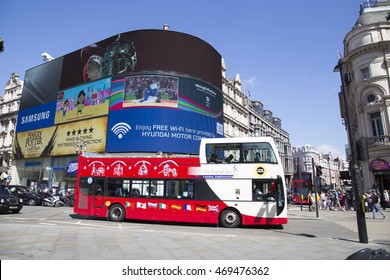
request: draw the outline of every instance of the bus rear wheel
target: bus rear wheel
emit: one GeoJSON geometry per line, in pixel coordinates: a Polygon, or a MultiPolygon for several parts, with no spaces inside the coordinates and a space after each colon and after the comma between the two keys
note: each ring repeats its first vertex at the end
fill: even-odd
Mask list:
{"type": "Polygon", "coordinates": [[[232,228],[238,227],[241,223],[241,218],[240,214],[236,211],[232,209],[226,209],[224,210],[223,210],[220,216],[220,220],[221,224],[225,227],[232,228]]]}
{"type": "Polygon", "coordinates": [[[108,213],[108,217],[110,221],[117,222],[122,222],[125,218],[125,210],[123,206],[118,204],[115,204],[111,206],[108,213]]]}

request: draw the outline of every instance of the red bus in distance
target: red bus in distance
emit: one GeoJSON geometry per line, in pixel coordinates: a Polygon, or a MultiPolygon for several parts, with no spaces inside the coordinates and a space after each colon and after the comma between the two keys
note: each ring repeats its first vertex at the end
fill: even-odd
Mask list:
{"type": "Polygon", "coordinates": [[[300,204],[301,202],[301,198],[299,197],[302,197],[302,204],[308,204],[308,192],[313,190],[312,174],[308,172],[301,172],[301,180],[299,180],[299,174],[294,172],[293,177],[292,185],[293,199],[295,204],[300,204]]]}

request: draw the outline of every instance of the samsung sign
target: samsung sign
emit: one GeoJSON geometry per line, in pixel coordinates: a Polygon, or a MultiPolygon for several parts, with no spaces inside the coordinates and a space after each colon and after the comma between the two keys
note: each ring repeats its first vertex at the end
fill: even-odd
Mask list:
{"type": "Polygon", "coordinates": [[[41,105],[22,110],[20,110],[18,116],[18,120],[16,128],[16,133],[20,132],[32,130],[40,128],[49,127],[54,125],[55,109],[55,101],[50,103],[41,105]]]}

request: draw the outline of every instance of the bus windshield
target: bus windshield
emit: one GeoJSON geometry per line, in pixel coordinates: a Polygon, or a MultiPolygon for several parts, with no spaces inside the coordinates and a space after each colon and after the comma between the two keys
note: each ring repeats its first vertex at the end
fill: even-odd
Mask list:
{"type": "Polygon", "coordinates": [[[251,163],[269,163],[276,164],[278,163],[274,152],[270,144],[266,142],[257,142],[255,143],[211,143],[206,145],[206,155],[208,159],[208,162],[217,163],[244,162],[251,163]]]}

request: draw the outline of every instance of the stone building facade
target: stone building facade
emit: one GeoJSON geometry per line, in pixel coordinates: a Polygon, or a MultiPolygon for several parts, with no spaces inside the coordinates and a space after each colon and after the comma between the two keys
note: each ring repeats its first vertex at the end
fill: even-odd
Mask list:
{"type": "Polygon", "coordinates": [[[23,81],[19,80],[19,75],[16,73],[12,73],[10,78],[5,87],[4,92],[0,98],[0,168],[1,180],[8,182],[12,180],[15,176],[15,167],[11,158],[12,152],[12,147],[15,130],[18,115],[19,105],[19,101],[21,96],[23,85],[23,81]]]}
{"type": "Polygon", "coordinates": [[[222,75],[223,79],[222,86],[224,105],[224,133],[225,137],[245,137],[268,136],[273,138],[278,149],[285,172],[286,182],[290,182],[293,172],[292,150],[288,131],[282,130],[282,123],[281,119],[273,115],[272,111],[264,108],[263,104],[260,101],[251,99],[247,92],[243,91],[240,75],[238,73],[233,79],[226,77],[226,67],[224,59],[222,62],[222,75]]]}
{"type": "Polygon", "coordinates": [[[349,131],[349,142],[356,151],[358,163],[361,167],[363,182],[363,191],[367,191],[377,186],[382,193],[384,189],[390,189],[390,75],[390,1],[368,1],[361,4],[360,13],[355,25],[350,32],[346,34],[344,41],[344,55],[340,58],[337,71],[341,71],[341,77],[340,105],[342,116],[349,131]]]}

